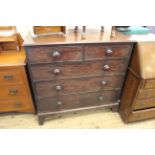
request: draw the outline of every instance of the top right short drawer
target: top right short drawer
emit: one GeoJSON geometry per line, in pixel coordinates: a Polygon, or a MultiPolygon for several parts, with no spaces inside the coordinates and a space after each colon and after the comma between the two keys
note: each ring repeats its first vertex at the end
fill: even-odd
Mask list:
{"type": "Polygon", "coordinates": [[[99,44],[96,44],[92,45],[86,45],[84,49],[85,49],[85,59],[88,60],[100,59],[115,58],[124,58],[130,56],[130,52],[131,52],[132,45],[128,44],[117,44],[119,45],[111,44],[104,44],[106,45],[99,44]]]}

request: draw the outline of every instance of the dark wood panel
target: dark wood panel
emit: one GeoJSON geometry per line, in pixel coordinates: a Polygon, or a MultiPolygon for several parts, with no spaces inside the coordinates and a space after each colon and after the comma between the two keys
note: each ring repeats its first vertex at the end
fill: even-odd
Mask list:
{"type": "Polygon", "coordinates": [[[36,47],[29,47],[27,52],[28,58],[29,63],[34,63],[53,62],[71,61],[76,61],[84,59],[83,58],[83,50],[82,46],[38,46],[36,47]]]}
{"type": "Polygon", "coordinates": [[[124,78],[124,76],[105,76],[103,77],[98,77],[84,78],[72,79],[64,80],[60,80],[45,82],[38,82],[34,84],[37,96],[53,96],[66,94],[70,94],[74,93],[99,91],[107,89],[121,89],[122,85],[122,82],[124,78]]]}
{"type": "Polygon", "coordinates": [[[46,65],[33,65],[29,67],[30,72],[32,77],[33,77],[33,80],[49,80],[68,78],[85,76],[98,75],[112,74],[125,73],[127,68],[128,60],[124,59],[120,60],[110,60],[104,61],[86,62],[80,63],[64,64],[60,64],[52,65],[53,64],[46,65]],[[106,66],[109,66],[109,68],[105,69],[103,68],[106,66]],[[58,73],[55,73],[57,69],[58,73]]]}
{"type": "Polygon", "coordinates": [[[130,55],[131,47],[130,45],[124,45],[126,44],[122,45],[121,44],[119,45],[112,45],[114,44],[110,45],[112,44],[108,45],[110,46],[106,45],[102,44],[104,45],[91,45],[85,46],[85,59],[87,60],[102,59],[110,58],[121,57],[128,57],[130,55]]]}
{"type": "Polygon", "coordinates": [[[103,92],[93,93],[80,94],[72,95],[68,95],[57,97],[43,98],[45,99],[38,100],[37,105],[38,111],[41,112],[51,112],[63,110],[79,108],[93,106],[105,104],[109,104],[113,102],[117,102],[119,98],[120,91],[101,91],[103,92]]]}

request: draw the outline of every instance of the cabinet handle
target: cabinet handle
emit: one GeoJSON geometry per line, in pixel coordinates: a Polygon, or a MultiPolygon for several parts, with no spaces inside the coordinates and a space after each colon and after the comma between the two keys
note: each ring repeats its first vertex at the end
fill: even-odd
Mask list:
{"type": "Polygon", "coordinates": [[[52,51],[52,55],[55,59],[56,58],[61,56],[60,52],[56,51],[54,51],[53,53],[52,51]]]}
{"type": "Polygon", "coordinates": [[[59,75],[61,72],[61,70],[57,68],[53,70],[53,72],[55,75],[59,75]]]}
{"type": "Polygon", "coordinates": [[[15,107],[17,108],[22,106],[22,103],[21,102],[17,102],[16,104],[15,102],[15,107]]]}
{"type": "Polygon", "coordinates": [[[9,89],[9,94],[12,95],[17,95],[18,94],[18,90],[16,89],[11,89],[10,91],[9,89]]]}
{"type": "Polygon", "coordinates": [[[62,101],[57,101],[57,105],[62,105],[63,104],[62,101]]]}
{"type": "Polygon", "coordinates": [[[58,91],[59,91],[63,89],[63,86],[59,85],[58,85],[54,88],[58,91]]]}
{"type": "Polygon", "coordinates": [[[102,80],[101,83],[102,87],[103,86],[107,85],[107,81],[102,80]]]}
{"type": "Polygon", "coordinates": [[[113,54],[113,53],[112,49],[108,48],[105,52],[107,56],[109,56],[113,54]]]}
{"type": "Polygon", "coordinates": [[[4,80],[12,80],[13,79],[13,75],[4,75],[4,80]]]}
{"type": "Polygon", "coordinates": [[[104,99],[104,97],[103,96],[99,96],[98,99],[99,101],[103,101],[104,99]]]}
{"type": "Polygon", "coordinates": [[[110,70],[110,66],[108,65],[104,65],[103,69],[106,71],[110,70]]]}

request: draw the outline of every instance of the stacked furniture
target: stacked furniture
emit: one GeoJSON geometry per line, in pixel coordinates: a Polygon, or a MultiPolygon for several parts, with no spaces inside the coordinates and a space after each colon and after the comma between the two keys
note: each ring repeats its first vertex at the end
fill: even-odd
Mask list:
{"type": "Polygon", "coordinates": [[[120,107],[119,111],[121,115],[123,120],[126,122],[131,122],[148,119],[149,118],[155,118],[155,42],[151,41],[146,41],[148,42],[143,41],[145,42],[141,42],[137,43],[132,57],[124,88],[121,100],[120,107]]]}
{"type": "MultiPolygon", "coordinates": [[[[26,59],[25,52],[23,48],[11,48],[15,46],[13,44],[12,36],[11,36],[3,37],[1,35],[0,40],[0,44],[3,45],[5,44],[2,49],[0,53],[0,103],[0,113],[7,112],[34,112],[34,108],[30,91],[29,84],[27,78],[25,67],[26,64],[25,59],[26,59]],[[10,46],[9,42],[10,43],[12,44],[10,46]],[[11,40],[8,39],[11,38],[11,40]]],[[[17,35],[13,35],[13,39],[14,37],[18,43],[18,45],[14,47],[16,47],[21,47],[22,41],[22,40],[19,34],[15,34],[17,35]]]]}
{"type": "Polygon", "coordinates": [[[96,32],[87,30],[86,40],[81,40],[80,34],[74,33],[74,30],[69,30],[67,33],[65,38],[55,36],[51,36],[36,38],[32,38],[30,34],[28,36],[24,44],[26,50],[28,63],[28,69],[30,74],[30,78],[33,89],[33,94],[35,98],[35,102],[39,121],[39,124],[43,124],[46,117],[55,114],[88,109],[108,107],[110,108],[117,109],[119,104],[122,88],[126,74],[127,69],[133,45],[132,41],[125,40],[123,35],[119,34],[114,38],[116,39],[105,38],[100,35],[100,32],[96,32]]]}

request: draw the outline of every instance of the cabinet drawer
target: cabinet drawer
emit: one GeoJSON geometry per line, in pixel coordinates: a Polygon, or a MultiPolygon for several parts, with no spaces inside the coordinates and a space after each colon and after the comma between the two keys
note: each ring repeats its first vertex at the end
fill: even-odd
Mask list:
{"type": "Polygon", "coordinates": [[[43,46],[40,46],[36,47],[30,47],[27,52],[28,52],[28,59],[29,63],[49,63],[54,62],[71,61],[77,61],[82,60],[83,52],[82,46],[68,46],[58,47],[60,46],[52,47],[43,46]]]}
{"type": "Polygon", "coordinates": [[[130,55],[131,47],[130,45],[126,45],[112,46],[108,45],[110,46],[106,45],[87,45],[89,46],[85,46],[85,56],[86,60],[101,59],[109,58],[118,57],[128,57],[130,55]]]}
{"type": "Polygon", "coordinates": [[[145,81],[144,88],[145,89],[155,89],[155,79],[151,80],[149,80],[145,81]]]}
{"type": "Polygon", "coordinates": [[[128,61],[126,60],[110,60],[106,61],[88,62],[76,63],[68,64],[60,65],[62,64],[54,65],[34,65],[29,67],[30,72],[33,80],[41,80],[46,79],[50,80],[55,79],[59,79],[77,77],[85,76],[98,75],[112,74],[119,73],[125,73],[127,68],[127,65],[128,61]],[[107,66],[107,70],[106,68],[107,66]]]}
{"type": "Polygon", "coordinates": [[[135,110],[147,108],[155,107],[155,98],[151,99],[146,99],[140,100],[136,100],[133,106],[133,110],[135,110]]]}
{"type": "Polygon", "coordinates": [[[24,96],[27,96],[28,95],[26,90],[27,90],[25,85],[16,85],[18,84],[14,85],[2,86],[0,86],[0,95],[1,93],[0,98],[16,98],[24,96]]]}
{"type": "Polygon", "coordinates": [[[99,91],[107,89],[121,89],[123,78],[123,76],[107,76],[103,77],[99,77],[85,78],[73,79],[63,80],[59,80],[47,82],[39,82],[35,83],[35,88],[37,96],[52,96],[68,94],[86,92],[92,92],[99,91]]]}
{"type": "Polygon", "coordinates": [[[155,90],[151,89],[153,90],[139,90],[138,94],[137,95],[137,99],[142,99],[155,98],[155,90]]]}
{"type": "Polygon", "coordinates": [[[32,105],[30,100],[24,97],[18,97],[18,99],[14,99],[16,100],[12,99],[0,100],[0,112],[28,112],[26,111],[30,112],[33,112],[32,105]]]}
{"type": "Polygon", "coordinates": [[[116,101],[120,98],[119,97],[120,92],[118,91],[102,91],[104,92],[93,93],[79,94],[81,95],[75,94],[77,95],[66,95],[58,97],[54,97],[46,98],[40,100],[39,99],[37,103],[38,111],[41,112],[51,112],[64,110],[71,109],[87,107],[91,106],[95,106],[104,104],[108,104],[114,102],[118,102],[116,101]]]}
{"type": "Polygon", "coordinates": [[[11,69],[8,68],[0,69],[0,85],[3,84],[8,84],[20,82],[24,81],[23,78],[24,80],[23,74],[21,69],[17,67],[18,68],[9,68],[11,69]]]}
{"type": "Polygon", "coordinates": [[[153,118],[155,117],[155,108],[153,108],[149,109],[143,110],[132,112],[129,117],[129,122],[131,122],[143,120],[153,118]]]}

